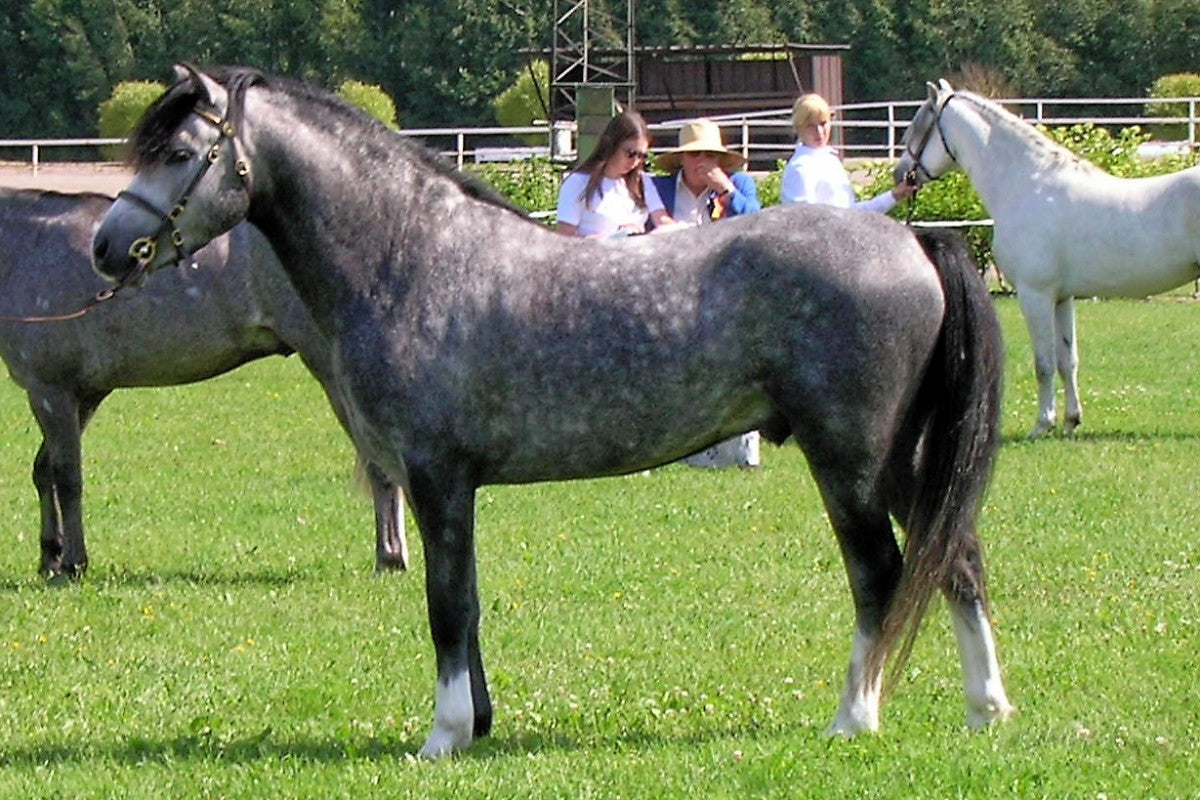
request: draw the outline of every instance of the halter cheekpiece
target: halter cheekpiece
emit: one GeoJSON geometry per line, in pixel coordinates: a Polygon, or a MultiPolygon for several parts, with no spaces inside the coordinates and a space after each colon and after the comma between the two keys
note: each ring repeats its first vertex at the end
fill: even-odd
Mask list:
{"type": "Polygon", "coordinates": [[[191,112],[217,129],[219,138],[209,149],[200,167],[187,183],[169,210],[165,212],[151,201],[128,189],[120,192],[118,198],[128,199],[159,217],[162,223],[152,232],[133,241],[127,254],[137,262],[137,266],[121,284],[126,285],[139,279],[154,259],[157,252],[157,241],[165,230],[170,230],[170,241],[175,250],[174,264],[192,255],[183,248],[183,235],[175,223],[183,214],[192,193],[211,167],[220,159],[223,145],[227,139],[235,152],[234,170],[249,191],[251,183],[249,162],[241,155],[237,136],[242,116],[245,90],[261,77],[255,73],[241,73],[231,79],[228,94],[228,104],[225,118],[214,109],[194,107],[191,112]]]}
{"type": "Polygon", "coordinates": [[[912,160],[912,166],[906,174],[905,179],[920,179],[920,173],[924,173],[926,183],[935,179],[922,164],[922,157],[935,129],[939,135],[944,150],[953,161],[958,162],[947,141],[942,126],[942,114],[944,109],[956,96],[956,92],[950,92],[943,100],[939,100],[933,107],[933,121],[925,130],[920,137],[918,145],[914,148],[911,143],[906,144],[905,150],[912,160]]]}

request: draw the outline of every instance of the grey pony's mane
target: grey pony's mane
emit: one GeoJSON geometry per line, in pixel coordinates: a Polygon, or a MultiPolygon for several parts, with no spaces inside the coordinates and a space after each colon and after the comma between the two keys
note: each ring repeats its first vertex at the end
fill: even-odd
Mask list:
{"type": "Polygon", "coordinates": [[[955,90],[956,99],[968,101],[979,114],[996,127],[1011,131],[1029,145],[1031,149],[1050,159],[1075,165],[1080,169],[1104,172],[1099,167],[1049,138],[1034,126],[1006,109],[1001,105],[968,90],[955,90]]]}
{"type": "MultiPolygon", "coordinates": [[[[236,67],[214,67],[205,70],[208,75],[227,88],[239,81],[252,85],[264,85],[300,99],[310,107],[319,107],[354,131],[372,137],[390,137],[389,146],[399,147],[416,164],[452,182],[468,197],[508,211],[523,219],[530,220],[527,212],[514,204],[485,181],[467,172],[455,169],[422,143],[396,134],[358,108],[336,97],[304,83],[277,76],[270,76],[252,69],[236,67]]],[[[132,137],[129,164],[135,170],[162,162],[170,146],[170,137],[201,100],[201,94],[188,80],[174,85],[151,106],[139,122],[132,137]]]]}

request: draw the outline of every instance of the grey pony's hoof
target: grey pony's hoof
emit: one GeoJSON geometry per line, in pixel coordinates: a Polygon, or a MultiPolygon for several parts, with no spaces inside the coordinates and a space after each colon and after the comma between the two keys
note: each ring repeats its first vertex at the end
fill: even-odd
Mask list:
{"type": "Polygon", "coordinates": [[[79,582],[86,572],[87,562],[76,565],[56,563],[44,565],[40,571],[45,577],[48,584],[52,586],[63,586],[79,582]]]}
{"type": "Polygon", "coordinates": [[[384,574],[407,571],[409,567],[407,556],[404,554],[388,553],[390,554],[382,554],[377,556],[375,570],[376,574],[384,574]]]}

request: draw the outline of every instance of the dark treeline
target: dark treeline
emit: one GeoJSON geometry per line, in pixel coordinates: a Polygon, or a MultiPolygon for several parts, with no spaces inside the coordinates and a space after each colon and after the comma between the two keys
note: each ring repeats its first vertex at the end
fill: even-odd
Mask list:
{"type": "MultiPolygon", "coordinates": [[[[550,46],[551,0],[67,0],[0,0],[0,138],[95,135],[98,106],[121,80],[164,80],[173,62],[186,59],[201,64],[246,64],[333,87],[350,78],[381,86],[394,100],[403,126],[492,124],[490,101],[514,79],[527,61],[522,51],[550,46]]],[[[701,2],[642,0],[636,5],[636,42],[643,45],[748,44],[767,42],[848,43],[852,48],[844,63],[848,100],[859,101],[920,97],[926,80],[969,74],[1010,96],[1141,96],[1160,74],[1200,70],[1200,0],[1055,0],[732,0],[701,2]]],[[[620,41],[625,1],[591,0],[593,31],[600,46],[620,41]]]]}

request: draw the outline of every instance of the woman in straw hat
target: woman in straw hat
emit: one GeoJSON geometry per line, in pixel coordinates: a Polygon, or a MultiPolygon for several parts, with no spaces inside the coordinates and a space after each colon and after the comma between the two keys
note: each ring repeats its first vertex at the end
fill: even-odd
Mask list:
{"type": "Polygon", "coordinates": [[[902,182],[872,199],[858,201],[848,175],[836,151],[829,146],[832,112],[826,100],[818,94],[810,93],[799,97],[793,107],[793,125],[799,141],[791,158],[785,166],[781,184],[781,203],[816,203],[848,208],[852,207],[885,213],[892,209],[900,199],[913,196],[914,187],[902,182]]]}
{"type": "MultiPolygon", "coordinates": [[[[698,119],[686,123],[679,131],[679,146],[656,157],[656,166],[671,174],[653,177],[654,185],[666,208],[678,223],[694,226],[706,225],[725,218],[758,211],[760,206],[755,180],[750,174],[739,171],[746,161],[742,156],[724,147],[719,127],[709,119],[698,119]]],[[[758,431],[751,431],[714,445],[683,460],[691,466],[711,468],[735,466],[756,467],[760,465],[760,445],[758,431]]]]}
{"type": "Polygon", "coordinates": [[[740,171],[746,161],[740,154],[725,147],[722,141],[720,128],[709,119],[697,119],[686,123],[679,131],[679,146],[657,156],[655,165],[669,175],[653,177],[654,184],[665,207],[675,220],[693,225],[708,224],[721,218],[758,211],[760,207],[756,184],[752,176],[740,171]]]}

